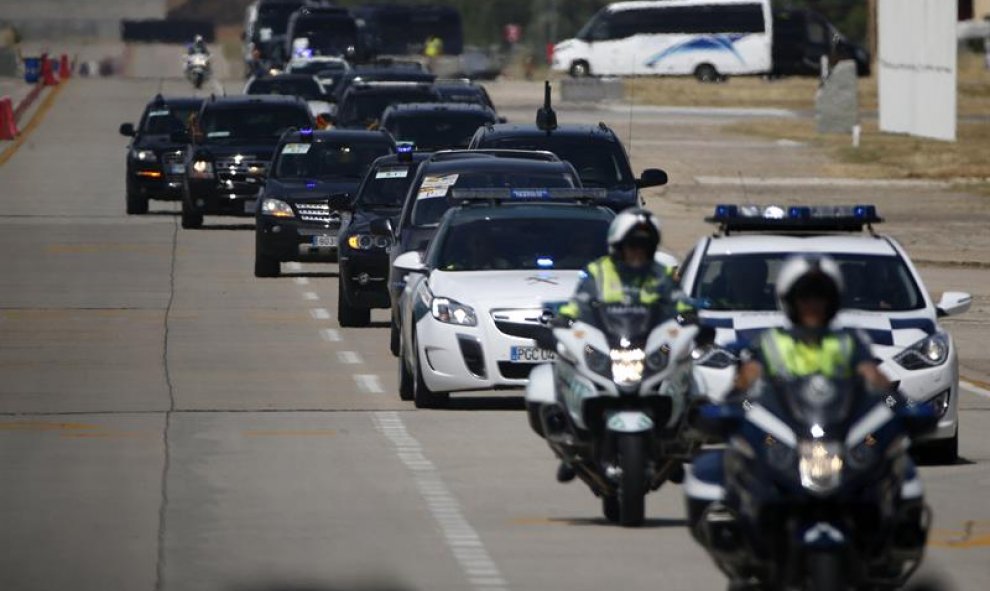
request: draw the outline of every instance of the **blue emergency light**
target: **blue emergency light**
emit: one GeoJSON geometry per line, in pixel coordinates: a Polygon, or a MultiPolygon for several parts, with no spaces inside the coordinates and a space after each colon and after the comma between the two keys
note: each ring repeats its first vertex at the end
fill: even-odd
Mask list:
{"type": "Polygon", "coordinates": [[[717,224],[724,233],[744,231],[757,232],[784,233],[860,232],[865,228],[871,229],[873,224],[882,223],[883,219],[878,216],[876,206],[865,204],[846,206],[807,206],[803,205],[784,207],[777,205],[743,205],[721,204],[716,206],[714,216],[706,218],[707,222],[717,224]]]}
{"type": "Polygon", "coordinates": [[[415,150],[415,144],[411,142],[396,142],[396,153],[400,154],[411,153],[415,150]]]}

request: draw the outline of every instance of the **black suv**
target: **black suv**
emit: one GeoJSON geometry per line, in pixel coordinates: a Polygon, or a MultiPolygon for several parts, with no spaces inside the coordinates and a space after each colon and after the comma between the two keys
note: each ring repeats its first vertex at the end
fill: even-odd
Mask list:
{"type": "Polygon", "coordinates": [[[477,104],[465,103],[408,103],[394,105],[387,108],[381,117],[381,127],[389,131],[399,142],[411,142],[417,149],[432,151],[467,147],[478,128],[497,123],[498,118],[496,113],[488,107],[477,104]]]}
{"type": "Polygon", "coordinates": [[[182,196],[182,182],[185,145],[172,140],[172,134],[183,131],[200,109],[203,102],[203,98],[165,98],[160,94],[147,104],[137,126],[130,123],[122,123],[119,130],[122,135],[132,138],[128,146],[126,181],[126,210],[128,214],[144,214],[148,211],[149,199],[164,200],[180,200],[182,196]]]}
{"type": "Polygon", "coordinates": [[[351,85],[340,100],[333,121],[335,127],[367,129],[377,127],[385,110],[393,104],[407,103],[440,102],[441,98],[438,92],[428,83],[402,82],[360,82],[351,85]]]}
{"type": "Polygon", "coordinates": [[[466,79],[438,79],[434,82],[434,86],[440,93],[444,101],[448,102],[463,103],[472,103],[486,106],[495,111],[497,111],[487,91],[483,86],[466,79]]]}
{"type": "Polygon", "coordinates": [[[204,214],[251,216],[255,213],[256,199],[262,187],[275,148],[284,132],[290,129],[313,128],[314,122],[306,102],[296,97],[259,95],[235,97],[211,98],[204,102],[191,136],[185,163],[185,186],[182,208],[182,228],[198,228],[202,226],[204,214]]]}
{"type": "Polygon", "coordinates": [[[424,251],[432,238],[442,217],[454,203],[450,196],[451,189],[518,188],[581,188],[581,182],[573,166],[549,152],[501,150],[453,150],[435,153],[421,165],[406,197],[398,223],[394,230],[395,239],[390,254],[389,287],[392,311],[391,349],[394,355],[398,353],[397,296],[405,286],[405,276],[392,266],[398,255],[413,250],[424,251]]]}
{"type": "Polygon", "coordinates": [[[367,171],[375,160],[394,151],[395,145],[390,135],[384,132],[339,130],[323,131],[304,130],[285,133],[276,151],[269,176],[259,199],[256,215],[256,239],[255,274],[258,278],[279,276],[281,262],[290,261],[313,262],[333,262],[337,260],[338,238],[341,228],[349,219],[350,203],[367,171]]]}
{"type": "Polygon", "coordinates": [[[569,161],[577,170],[584,188],[605,188],[608,194],[606,205],[615,211],[645,204],[638,189],[665,185],[668,179],[667,174],[661,169],[646,169],[638,179],[633,176],[627,152],[615,132],[604,123],[596,125],[557,125],[556,116],[549,104],[549,89],[547,99],[544,108],[539,110],[536,125],[499,124],[480,128],[471,141],[469,148],[480,149],[545,150],[557,154],[561,159],[569,161]]]}
{"type": "Polygon", "coordinates": [[[342,100],[343,96],[350,87],[361,82],[412,82],[429,84],[434,82],[436,76],[429,72],[403,65],[386,65],[359,65],[345,73],[334,87],[334,100],[338,103],[342,100]]]}
{"type": "Polygon", "coordinates": [[[341,233],[339,242],[338,318],[341,326],[366,326],[370,321],[370,309],[382,309],[391,307],[388,288],[389,252],[392,246],[393,238],[390,228],[397,223],[409,187],[416,175],[419,165],[429,157],[429,153],[411,152],[410,146],[399,146],[400,153],[377,159],[362,183],[352,204],[352,219],[341,233]]]}

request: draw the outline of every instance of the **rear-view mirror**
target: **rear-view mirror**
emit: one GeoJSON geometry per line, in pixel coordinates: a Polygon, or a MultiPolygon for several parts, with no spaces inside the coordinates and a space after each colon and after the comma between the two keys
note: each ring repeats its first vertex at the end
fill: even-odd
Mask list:
{"type": "Polygon", "coordinates": [[[937,312],[939,317],[951,316],[961,314],[969,310],[972,303],[972,295],[962,292],[944,292],[937,306],[937,312]]]}
{"type": "Polygon", "coordinates": [[[131,137],[135,136],[136,132],[133,123],[122,123],[119,128],[119,133],[124,136],[131,137]]]}
{"type": "Polygon", "coordinates": [[[395,260],[393,264],[397,270],[409,273],[425,273],[427,269],[422,260],[421,252],[413,250],[399,255],[395,260]]]}
{"type": "Polygon", "coordinates": [[[667,174],[664,170],[658,169],[645,169],[640,178],[636,181],[637,187],[642,188],[661,186],[666,185],[669,179],[667,174]]]}

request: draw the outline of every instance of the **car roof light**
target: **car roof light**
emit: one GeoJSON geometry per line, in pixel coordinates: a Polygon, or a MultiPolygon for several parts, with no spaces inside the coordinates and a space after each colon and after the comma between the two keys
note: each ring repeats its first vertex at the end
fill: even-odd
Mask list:
{"type": "Polygon", "coordinates": [[[867,204],[835,206],[814,206],[798,205],[785,207],[778,205],[750,205],[721,204],[716,206],[714,216],[706,218],[707,222],[719,225],[723,233],[746,231],[752,232],[789,233],[861,232],[865,228],[872,232],[872,225],[885,221],[878,215],[876,206],[867,204]]]}
{"type": "Polygon", "coordinates": [[[453,188],[451,192],[451,199],[465,203],[482,202],[493,204],[516,201],[526,201],[586,203],[600,203],[605,201],[607,197],[607,191],[603,189],[573,188],[501,188],[461,189],[453,188]]]}

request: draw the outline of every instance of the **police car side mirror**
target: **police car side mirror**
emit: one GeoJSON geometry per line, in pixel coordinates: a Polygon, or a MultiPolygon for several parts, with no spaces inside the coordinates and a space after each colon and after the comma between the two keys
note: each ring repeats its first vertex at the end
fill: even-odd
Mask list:
{"type": "Polygon", "coordinates": [[[964,313],[971,307],[972,301],[972,295],[962,292],[944,292],[937,306],[937,313],[939,317],[943,317],[956,315],[964,313]]]}
{"type": "Polygon", "coordinates": [[[504,124],[508,123],[508,121],[507,117],[501,116],[499,116],[497,120],[498,123],[500,124],[504,124]]]}
{"type": "Polygon", "coordinates": [[[658,169],[645,169],[641,176],[636,182],[637,188],[645,188],[649,187],[662,186],[667,184],[669,179],[667,174],[664,170],[658,169]]]}
{"type": "Polygon", "coordinates": [[[129,137],[135,137],[136,133],[133,123],[122,123],[119,128],[119,133],[124,136],[129,137]]]}
{"type": "Polygon", "coordinates": [[[370,230],[372,234],[377,235],[394,236],[394,231],[391,222],[388,218],[379,218],[371,221],[370,226],[370,230]]]}
{"type": "Polygon", "coordinates": [[[422,260],[422,256],[419,251],[413,250],[398,256],[395,260],[393,264],[397,270],[409,273],[426,273],[427,269],[422,260]]]}

